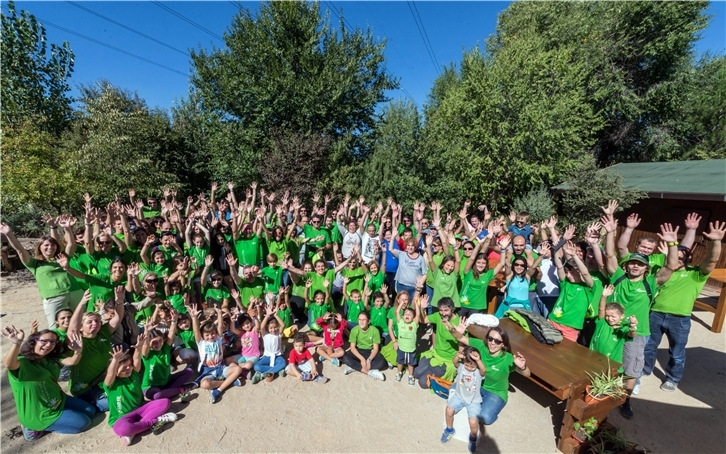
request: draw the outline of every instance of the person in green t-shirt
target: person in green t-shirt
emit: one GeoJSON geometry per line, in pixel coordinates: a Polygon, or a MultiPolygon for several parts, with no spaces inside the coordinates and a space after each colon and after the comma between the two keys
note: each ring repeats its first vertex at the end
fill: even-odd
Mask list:
{"type": "Polygon", "coordinates": [[[189,381],[194,375],[193,368],[186,368],[172,374],[171,370],[172,348],[176,337],[179,314],[172,310],[172,318],[167,334],[157,329],[151,329],[149,333],[144,336],[144,341],[141,345],[142,357],[144,368],[142,384],[142,390],[147,400],[156,400],[164,398],[171,399],[179,396],[183,402],[189,398],[188,392],[195,387],[189,381]]]}
{"type": "MultiPolygon", "coordinates": [[[[456,308],[460,307],[459,293],[458,288],[458,280],[460,264],[460,257],[458,248],[455,248],[453,256],[448,255],[444,257],[438,267],[434,260],[431,250],[434,240],[433,236],[429,235],[426,238],[426,253],[428,260],[429,271],[432,278],[429,284],[433,289],[433,296],[431,302],[431,307],[437,307],[440,299],[445,297],[452,299],[456,308]]],[[[455,239],[451,238],[453,244],[455,239]]]]}
{"type": "Polygon", "coordinates": [[[199,222],[195,219],[191,219],[188,223],[185,233],[185,244],[186,248],[185,255],[191,258],[192,275],[194,292],[197,297],[201,296],[201,274],[204,266],[205,258],[210,255],[211,247],[211,235],[209,230],[204,226],[203,222],[199,222]],[[198,228],[200,232],[192,234],[193,227],[198,228]]]}
{"type": "Polygon", "coordinates": [[[345,302],[344,306],[348,330],[350,330],[357,325],[358,315],[367,309],[361,292],[358,288],[351,290],[350,287],[351,278],[345,276],[342,290],[343,296],[345,302]]]}
{"type": "Polygon", "coordinates": [[[80,360],[83,344],[80,336],[74,333],[70,335],[67,343],[73,354],[62,359],[64,347],[57,333],[51,330],[44,330],[30,334],[26,341],[24,331],[16,329],[13,325],[6,325],[1,333],[11,344],[4,359],[4,365],[8,372],[8,379],[17,411],[17,416],[26,439],[31,441],[40,437],[45,432],[61,431],[66,434],[74,434],[82,432],[90,426],[90,418],[97,412],[94,407],[78,399],[66,395],[60,387],[57,381],[61,365],[68,366],[76,364],[80,360]]]}
{"type": "MultiPolygon", "coordinates": [[[[502,271],[506,265],[506,254],[500,254],[499,262],[494,269],[488,269],[488,261],[486,253],[492,238],[494,237],[495,232],[489,231],[486,237],[483,241],[477,243],[471,255],[472,258],[468,261],[464,269],[464,276],[460,293],[461,308],[459,312],[459,317],[466,317],[472,314],[479,313],[485,313],[488,305],[487,294],[490,282],[502,271]]],[[[499,244],[502,249],[506,249],[509,244],[509,237],[505,237],[499,244]]]]}
{"type": "Polygon", "coordinates": [[[228,309],[231,295],[229,289],[224,285],[222,274],[216,270],[210,272],[213,262],[212,256],[207,256],[205,260],[205,267],[201,275],[203,298],[207,305],[207,307],[217,306],[228,309]],[[209,275],[209,283],[207,283],[207,275],[209,275]]]}
{"type": "MultiPolygon", "coordinates": [[[[623,352],[623,367],[625,375],[632,377],[624,381],[626,391],[630,395],[642,372],[644,361],[644,354],[647,338],[650,334],[649,317],[650,306],[659,286],[667,281],[678,266],[678,226],[674,230],[670,224],[661,225],[660,238],[668,244],[667,265],[659,269],[655,275],[649,272],[649,261],[646,255],[638,253],[631,254],[628,260],[620,267],[616,256],[615,243],[615,232],[617,228],[617,222],[610,213],[602,217],[602,223],[607,233],[606,240],[606,269],[610,277],[610,282],[616,289],[609,299],[623,304],[626,317],[635,316],[638,321],[637,335],[632,341],[625,344],[623,352]]],[[[632,418],[633,413],[629,396],[620,409],[621,415],[627,419],[632,418]]]]}
{"type": "Polygon", "coordinates": [[[308,309],[308,326],[313,334],[309,336],[312,342],[322,340],[323,333],[322,328],[317,324],[317,320],[333,309],[332,304],[332,300],[330,296],[330,282],[326,279],[323,283],[324,290],[317,290],[310,296],[313,285],[312,278],[305,283],[305,302],[308,309]]]}
{"type": "Polygon", "coordinates": [[[382,291],[372,293],[368,288],[364,293],[364,302],[366,309],[370,311],[370,324],[378,329],[382,337],[382,341],[388,338],[388,328],[387,317],[389,298],[387,293],[388,287],[384,284],[382,291]],[[370,302],[371,298],[373,300],[372,305],[370,302]]]}
{"type": "Polygon", "coordinates": [[[361,372],[370,376],[375,380],[384,380],[385,378],[381,371],[386,369],[387,365],[385,360],[380,353],[380,346],[381,340],[379,330],[370,324],[370,318],[368,312],[364,311],[358,315],[357,324],[351,331],[349,338],[350,348],[340,360],[345,366],[343,373],[347,375],[355,371],[361,372]]]}
{"type": "MultiPolygon", "coordinates": [[[[614,302],[607,303],[607,299],[614,293],[614,288],[611,284],[603,288],[602,295],[599,304],[598,318],[596,322],[595,330],[589,348],[617,362],[622,363],[623,351],[624,344],[636,336],[637,326],[637,319],[633,316],[625,319],[624,310],[621,304],[614,302]]],[[[622,374],[622,367],[620,371],[622,374]]]]}
{"type": "Polygon", "coordinates": [[[260,238],[262,231],[262,227],[263,221],[258,219],[255,221],[257,228],[253,233],[253,225],[248,223],[243,225],[238,234],[236,231],[236,218],[233,218],[233,230],[234,247],[237,258],[241,266],[259,266],[261,261],[261,249],[260,238]]]}
{"type": "MultiPolygon", "coordinates": [[[[460,318],[454,312],[454,303],[451,298],[446,297],[439,300],[438,312],[425,316],[423,322],[433,324],[435,332],[435,338],[432,352],[427,355],[422,353],[418,366],[414,372],[414,376],[418,381],[420,386],[425,389],[428,387],[426,378],[429,374],[441,377],[445,375],[449,367],[454,371],[453,365],[450,364],[458,350],[458,343],[444,323],[448,322],[454,325],[458,325],[460,318]]],[[[428,305],[427,297],[423,295],[413,304],[422,304],[422,311],[428,305]]]]}
{"type": "Polygon", "coordinates": [[[297,223],[303,229],[303,233],[306,239],[312,239],[306,243],[306,258],[312,258],[318,250],[324,249],[332,250],[332,242],[329,234],[322,226],[321,216],[314,214],[311,218],[310,224],[297,223]]]}
{"type": "MultiPolygon", "coordinates": [[[[673,274],[660,288],[649,315],[650,329],[650,336],[644,352],[645,356],[644,374],[651,374],[655,365],[657,350],[663,335],[668,337],[670,359],[665,369],[666,381],[661,384],[661,389],[665,391],[675,391],[682,378],[685,365],[686,349],[691,323],[691,315],[695,301],[721,256],[722,241],[726,232],[726,223],[717,221],[709,224],[710,230],[702,235],[709,240],[708,251],[699,266],[690,266],[691,252],[687,246],[678,245],[678,265],[674,270],[673,274]]],[[[699,216],[693,229],[698,227],[699,216]]]]}
{"type": "Polygon", "coordinates": [[[406,307],[408,303],[404,300],[400,305],[396,314],[398,332],[397,337],[397,344],[398,344],[396,361],[397,365],[397,373],[395,378],[397,382],[401,381],[403,374],[403,366],[408,365],[408,385],[412,387],[415,383],[414,370],[417,364],[416,352],[418,327],[421,320],[421,309],[428,307],[427,298],[422,297],[419,305],[414,303],[414,308],[406,307]],[[403,310],[403,315],[400,314],[403,310]]]}
{"type": "Polygon", "coordinates": [[[279,258],[275,253],[271,253],[266,256],[267,266],[261,269],[261,277],[264,282],[264,292],[269,293],[278,294],[279,290],[283,285],[282,280],[283,272],[285,271],[278,263],[279,258]]]}
{"type": "Polygon", "coordinates": [[[110,402],[108,423],[112,428],[115,434],[120,437],[121,443],[126,446],[130,445],[136,435],[151,429],[156,433],[164,424],[178,420],[175,413],[164,413],[170,408],[171,400],[164,398],[144,403],[142,388],[142,379],[139,373],[142,367],[142,346],[147,334],[143,333],[138,336],[138,342],[134,351],[133,357],[120,346],[114,347],[103,384],[103,388],[110,402]]]}

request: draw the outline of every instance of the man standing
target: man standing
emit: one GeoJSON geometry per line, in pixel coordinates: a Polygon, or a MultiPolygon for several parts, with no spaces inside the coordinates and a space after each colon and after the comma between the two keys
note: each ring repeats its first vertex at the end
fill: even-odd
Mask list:
{"type": "Polygon", "coordinates": [[[711,242],[707,253],[699,266],[690,266],[691,250],[684,246],[678,246],[678,264],[669,280],[661,286],[650,313],[650,336],[645,351],[645,364],[643,370],[643,375],[650,375],[655,367],[657,349],[665,333],[668,340],[669,348],[669,361],[665,369],[666,379],[659,387],[664,391],[675,391],[683,375],[686,356],[686,346],[691,325],[691,315],[695,301],[720,257],[722,240],[726,231],[726,223],[717,221],[709,225],[710,231],[702,235],[711,242]]]}

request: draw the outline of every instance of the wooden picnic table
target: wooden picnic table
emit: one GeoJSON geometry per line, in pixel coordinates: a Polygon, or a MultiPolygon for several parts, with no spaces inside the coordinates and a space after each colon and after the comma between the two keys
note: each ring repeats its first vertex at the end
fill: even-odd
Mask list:
{"type": "MultiPolygon", "coordinates": [[[[613,361],[609,361],[605,356],[566,339],[561,343],[552,346],[538,342],[532,335],[510,319],[506,318],[500,320],[500,326],[505,329],[509,337],[512,352],[520,352],[525,358],[531,373],[529,379],[548,392],[560,399],[566,401],[566,407],[557,448],[565,454],[577,453],[584,449],[572,436],[574,422],[586,420],[593,416],[600,423],[606,421],[609,411],[623,404],[626,398],[614,399],[610,398],[592,405],[587,405],[584,400],[586,386],[591,383],[587,373],[597,373],[606,372],[610,366],[611,373],[616,374],[621,364],[613,361]]],[[[469,325],[468,331],[471,336],[485,340],[488,328],[475,325],[469,325]]]]}
{"type": "Polygon", "coordinates": [[[714,319],[710,330],[715,333],[720,333],[723,327],[726,314],[726,269],[722,268],[723,269],[714,269],[709,276],[709,278],[718,281],[721,285],[721,292],[716,306],[715,307],[705,302],[695,300],[694,307],[714,313],[714,319]]]}

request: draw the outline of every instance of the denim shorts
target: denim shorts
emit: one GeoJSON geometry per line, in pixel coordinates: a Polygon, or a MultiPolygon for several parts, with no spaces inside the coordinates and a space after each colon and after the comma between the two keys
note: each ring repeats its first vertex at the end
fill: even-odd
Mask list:
{"type": "Polygon", "coordinates": [[[222,363],[216,366],[203,366],[198,378],[197,377],[196,381],[199,385],[203,379],[208,378],[212,380],[222,380],[226,378],[230,366],[226,366],[222,363]]]}
{"type": "Polygon", "coordinates": [[[466,408],[468,418],[472,419],[476,419],[479,417],[481,410],[481,402],[473,402],[468,404],[461,399],[457,393],[455,389],[451,389],[447,403],[447,406],[453,409],[456,415],[461,409],[466,408]]]}

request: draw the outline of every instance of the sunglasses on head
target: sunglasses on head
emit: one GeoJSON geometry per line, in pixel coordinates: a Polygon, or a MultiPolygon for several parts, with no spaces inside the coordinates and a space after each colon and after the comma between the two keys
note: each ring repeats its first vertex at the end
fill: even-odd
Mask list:
{"type": "Polygon", "coordinates": [[[501,345],[503,344],[503,340],[494,338],[490,336],[487,336],[486,340],[489,342],[492,342],[497,345],[501,345]]]}

